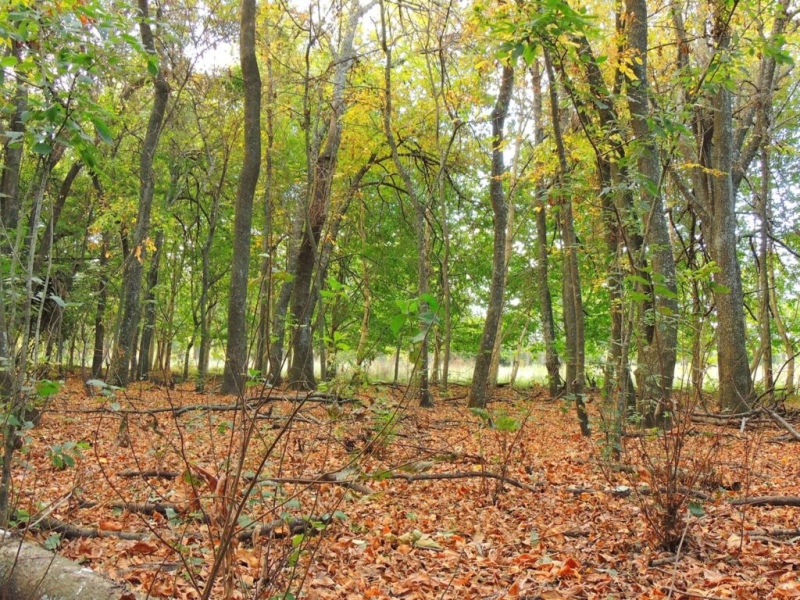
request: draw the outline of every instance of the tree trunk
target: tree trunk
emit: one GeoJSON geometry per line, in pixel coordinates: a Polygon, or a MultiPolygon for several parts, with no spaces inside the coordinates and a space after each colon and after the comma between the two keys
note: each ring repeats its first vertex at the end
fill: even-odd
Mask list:
{"type": "Polygon", "coordinates": [[[139,365],[138,374],[140,379],[146,379],[152,363],[152,350],[156,320],[155,289],[158,284],[159,267],[164,239],[163,229],[156,232],[155,249],[152,257],[147,280],[147,291],[143,324],[139,354],[139,365]]]}
{"type": "Polygon", "coordinates": [[[639,177],[639,192],[643,227],[640,272],[645,273],[649,290],[648,297],[639,309],[638,354],[637,380],[640,412],[648,425],[652,425],[667,411],[671,411],[670,398],[677,356],[678,307],[675,265],[667,221],[665,217],[661,189],[662,172],[655,141],[648,123],[650,117],[647,60],[648,45],[647,0],[626,0],[626,26],[628,46],[635,56],[630,68],[634,76],[627,79],[627,94],[632,129],[638,146],[635,150],[639,177]]]}
{"type": "Polygon", "coordinates": [[[501,82],[495,106],[491,116],[492,130],[492,160],[490,186],[490,197],[493,213],[493,230],[494,236],[491,287],[488,307],[481,343],[474,367],[469,403],[469,407],[484,408],[487,403],[486,395],[493,351],[495,350],[502,314],[504,299],[506,272],[506,243],[508,216],[508,209],[503,188],[503,178],[505,171],[503,152],[504,124],[507,115],[514,83],[514,73],[512,64],[503,65],[501,82]]]}
{"type": "Polygon", "coordinates": [[[271,52],[269,47],[266,56],[267,81],[266,88],[267,105],[266,110],[266,124],[267,146],[265,154],[265,189],[263,203],[264,233],[263,231],[261,278],[260,310],[255,368],[266,378],[270,369],[271,325],[271,314],[273,302],[273,260],[274,246],[272,222],[274,181],[273,176],[273,156],[275,136],[274,123],[274,112],[276,99],[271,52]]]}
{"type": "MultiPolygon", "coordinates": [[[[547,238],[547,203],[543,198],[544,190],[539,186],[536,195],[539,200],[536,209],[537,251],[537,263],[536,268],[543,340],[545,348],[545,364],[548,374],[548,388],[551,398],[555,398],[558,394],[562,383],[559,370],[560,362],[555,344],[556,339],[551,292],[549,286],[549,248],[547,238]]],[[[534,145],[539,146],[544,140],[544,127],[540,63],[537,59],[532,66],[534,129],[534,145]]],[[[549,83],[554,86],[554,81],[549,83]]]]}
{"type": "Polygon", "coordinates": [[[226,359],[221,392],[224,394],[244,395],[247,372],[247,328],[246,323],[251,231],[253,201],[261,164],[261,131],[260,127],[261,81],[256,55],[256,0],[241,0],[239,51],[244,87],[244,157],[238,185],[235,212],[233,252],[228,310],[226,359]]]}
{"type": "MultiPolygon", "coordinates": [[[[143,263],[147,253],[146,243],[149,229],[155,182],[152,167],[164,120],[170,93],[170,88],[164,75],[164,69],[159,66],[154,79],[154,99],[142,147],[139,165],[139,177],[140,181],[139,204],[132,248],[124,261],[121,305],[122,315],[114,352],[112,354],[108,378],[111,383],[125,387],[128,381],[130,365],[139,324],[141,310],[140,299],[142,283],[143,263]]],[[[156,60],[157,54],[154,37],[150,24],[148,0],[138,0],[140,32],[144,49],[151,56],[151,60],[156,60]]]]}
{"type": "Polygon", "coordinates": [[[775,276],[774,273],[774,258],[770,256],[769,267],[770,281],[769,290],[772,313],[775,324],[784,346],[784,352],[787,354],[785,384],[785,391],[787,395],[793,395],[795,391],[795,347],[781,315],[777,300],[775,276]]]}
{"type": "Polygon", "coordinates": [[[585,356],[584,319],[577,252],[578,244],[574,228],[572,205],[569,195],[569,190],[564,189],[565,179],[568,169],[560,122],[560,115],[554,74],[548,53],[544,53],[549,83],[549,91],[553,130],[559,162],[559,193],[563,195],[560,204],[560,222],[564,247],[563,270],[563,314],[566,342],[566,384],[565,389],[567,396],[574,400],[581,433],[588,438],[591,434],[584,398],[585,372],[585,356]]]}
{"type": "Polygon", "coordinates": [[[59,221],[62,210],[75,180],[83,167],[82,161],[75,161],[71,166],[60,187],[57,197],[47,224],[41,244],[39,248],[36,271],[39,271],[49,258],[54,241],[55,231],[59,221]]]}
{"type": "MultiPolygon", "coordinates": [[[[7,236],[9,230],[16,229],[18,224],[21,202],[19,187],[20,172],[23,153],[25,125],[23,117],[27,109],[28,99],[27,85],[22,78],[17,78],[13,102],[14,111],[9,124],[9,131],[13,131],[15,136],[5,135],[3,154],[4,158],[2,172],[0,176],[0,216],[7,236]]],[[[12,44],[11,55],[20,60],[20,46],[12,44]]]]}
{"type": "Polygon", "coordinates": [[[95,313],[95,330],[91,371],[92,378],[98,379],[102,378],[103,368],[103,363],[105,355],[105,313],[107,301],[108,275],[107,276],[108,233],[104,231],[102,237],[99,253],[99,263],[97,287],[97,301],[95,313]]]}
{"type": "Polygon", "coordinates": [[[290,370],[289,385],[296,389],[316,389],[316,382],[314,374],[313,341],[311,321],[321,281],[318,276],[316,286],[313,276],[317,261],[320,250],[320,236],[328,218],[333,180],[342,136],[342,118],[347,107],[345,95],[348,74],[355,61],[354,39],[358,23],[364,11],[354,1],[350,7],[350,13],[337,56],[334,74],[330,116],[325,144],[313,165],[306,222],[299,248],[291,305],[295,328],[292,340],[292,362],[290,370]]]}
{"type": "Polygon", "coordinates": [[[774,383],[770,305],[769,250],[770,242],[769,238],[770,188],[769,153],[767,146],[769,140],[766,134],[762,145],[761,164],[761,188],[757,200],[757,210],[760,221],[759,236],[758,265],[759,298],[760,302],[759,311],[759,324],[760,342],[762,353],[762,380],[767,400],[771,403],[774,399],[774,383]]]}
{"type": "Polygon", "coordinates": [[[121,598],[137,600],[140,596],[129,591],[124,587],[94,572],[86,567],[54,554],[32,543],[19,540],[2,532],[0,536],[0,597],[4,600],[31,600],[47,598],[57,598],[61,600],[77,600],[88,598],[95,600],[117,600],[121,598]]]}
{"type": "Polygon", "coordinates": [[[384,133],[389,145],[394,166],[400,175],[414,209],[417,251],[417,281],[419,297],[419,318],[420,322],[419,349],[414,371],[419,385],[419,402],[421,407],[432,407],[433,403],[429,385],[428,360],[429,334],[431,321],[427,297],[429,293],[429,262],[428,257],[429,239],[427,212],[428,208],[419,195],[409,171],[401,161],[396,140],[391,125],[393,100],[392,95],[392,49],[388,42],[386,4],[381,0],[380,4],[381,14],[381,37],[380,41],[385,57],[384,78],[385,102],[383,116],[384,133]]]}

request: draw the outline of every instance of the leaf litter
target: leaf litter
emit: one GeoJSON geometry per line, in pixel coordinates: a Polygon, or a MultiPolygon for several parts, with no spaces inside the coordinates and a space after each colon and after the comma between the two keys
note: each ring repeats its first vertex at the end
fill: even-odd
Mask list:
{"type": "MultiPolygon", "coordinates": [[[[211,597],[272,597],[288,589],[299,598],[337,599],[438,598],[534,599],[577,598],[726,598],[749,599],[800,598],[800,535],[786,535],[800,525],[797,507],[733,506],[728,501],[743,496],[800,495],[798,444],[773,443],[774,428],[743,432],[698,424],[685,443],[699,448],[710,435],[723,441],[714,459],[714,480],[701,490],[708,500],[693,504],[679,556],[657,549],[642,513],[643,485],[654,485],[641,465],[617,472],[603,467],[600,431],[589,441],[580,436],[573,412],[538,389],[526,392],[498,388],[488,412],[521,423],[520,431],[498,429],[465,408],[464,389],[454,387],[430,409],[417,408],[405,389],[375,385],[346,403],[274,401],[255,423],[243,458],[239,450],[247,440],[240,411],[198,410],[175,416],[163,408],[220,403],[222,399],[194,393],[188,385],[174,390],[133,386],[112,401],[127,413],[129,446],[120,445],[117,436],[122,413],[113,411],[111,399],[86,396],[82,384],[69,382],[31,436],[23,464],[14,469],[18,511],[35,524],[37,515],[97,534],[91,537],[61,532],[60,554],[101,571],[152,598],[197,598],[209,576],[224,525],[239,504],[236,539],[211,597]],[[83,441],[72,468],[58,468],[52,459],[53,446],[83,441]],[[140,539],[119,539],[122,532],[140,534],[140,539]],[[521,483],[524,489],[502,482],[502,477],[521,483]],[[437,479],[459,472],[461,479],[437,479]]],[[[40,527],[28,534],[53,545],[52,531],[40,527]]]]}

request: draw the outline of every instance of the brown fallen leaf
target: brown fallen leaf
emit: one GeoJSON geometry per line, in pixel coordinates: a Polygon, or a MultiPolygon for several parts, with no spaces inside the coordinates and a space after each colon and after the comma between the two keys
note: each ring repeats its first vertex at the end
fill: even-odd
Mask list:
{"type": "Polygon", "coordinates": [[[108,520],[102,520],[99,522],[98,529],[106,531],[122,531],[123,529],[122,525],[114,521],[108,520]]]}

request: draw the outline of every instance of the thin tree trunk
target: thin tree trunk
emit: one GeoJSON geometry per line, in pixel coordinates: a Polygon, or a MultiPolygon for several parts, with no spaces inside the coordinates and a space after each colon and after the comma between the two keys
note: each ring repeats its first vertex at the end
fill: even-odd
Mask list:
{"type": "Polygon", "coordinates": [[[151,259],[147,280],[147,290],[144,315],[139,354],[139,367],[138,374],[140,379],[146,379],[152,363],[152,350],[156,320],[155,289],[158,284],[158,278],[160,261],[164,239],[163,229],[156,232],[155,245],[155,250],[151,259]]]}
{"type": "MultiPolygon", "coordinates": [[[[143,270],[143,261],[146,257],[147,251],[146,242],[149,230],[155,182],[152,168],[165,116],[170,93],[170,88],[164,75],[164,70],[160,65],[154,78],[154,98],[142,147],[139,166],[139,176],[140,184],[138,212],[131,251],[125,258],[123,268],[122,303],[122,315],[114,352],[112,354],[108,378],[115,385],[126,386],[129,376],[129,368],[134,350],[134,340],[138,331],[141,309],[140,300],[143,270]]],[[[157,54],[154,37],[150,24],[148,0],[138,0],[140,32],[144,49],[151,56],[151,60],[156,60],[157,54]]]]}
{"type": "Polygon", "coordinates": [[[221,390],[224,394],[244,395],[247,372],[247,299],[253,202],[261,164],[261,81],[256,55],[256,0],[241,0],[239,51],[244,87],[244,153],[243,164],[239,179],[235,209],[233,252],[228,310],[226,359],[221,390]]]}
{"type": "MultiPolygon", "coordinates": [[[[9,130],[15,132],[16,136],[6,135],[3,150],[3,167],[0,176],[0,215],[6,236],[9,230],[17,229],[21,204],[19,182],[23,153],[25,126],[24,114],[27,110],[28,98],[27,85],[21,77],[17,79],[13,102],[14,111],[9,123],[9,130]]],[[[19,60],[21,45],[11,44],[10,54],[19,60]]]]}
{"type": "Polygon", "coordinates": [[[773,317],[777,331],[780,336],[784,346],[784,351],[787,356],[786,369],[785,390],[787,395],[793,395],[795,392],[795,347],[781,315],[777,299],[776,286],[774,270],[774,258],[770,255],[769,265],[770,283],[769,287],[770,303],[773,317]]]}
{"type": "MultiPolygon", "coordinates": [[[[562,383],[559,371],[560,361],[555,344],[556,340],[555,325],[553,313],[551,292],[549,286],[549,247],[547,239],[547,203],[543,198],[544,190],[539,186],[536,195],[538,199],[538,204],[535,211],[536,215],[537,245],[537,263],[536,267],[543,340],[545,348],[545,364],[548,374],[548,388],[551,398],[555,398],[558,394],[562,383]]],[[[534,145],[539,146],[544,140],[544,126],[541,79],[541,68],[538,58],[532,65],[534,128],[534,145]]]]}
{"type": "Polygon", "coordinates": [[[586,438],[591,435],[584,397],[585,373],[584,317],[577,255],[578,245],[573,223],[572,203],[569,197],[569,191],[564,189],[568,167],[561,130],[558,100],[553,69],[547,51],[545,61],[549,82],[549,91],[553,130],[559,163],[559,193],[563,195],[560,205],[560,221],[564,247],[563,270],[563,313],[566,342],[566,394],[574,400],[581,432],[586,438]]]}
{"type": "Polygon", "coordinates": [[[429,293],[428,250],[429,246],[428,237],[427,206],[419,196],[409,171],[402,162],[399,155],[397,143],[391,127],[392,111],[392,49],[388,42],[385,3],[380,1],[381,17],[381,43],[385,58],[384,78],[385,100],[383,119],[384,131],[391,153],[394,166],[400,175],[412,204],[414,208],[417,250],[417,279],[419,298],[420,339],[418,357],[415,370],[419,384],[419,402],[421,407],[433,407],[433,402],[429,387],[428,355],[430,323],[429,306],[426,298],[429,293]]]}
{"type": "Polygon", "coordinates": [[[272,223],[274,175],[273,158],[275,136],[274,125],[274,113],[276,98],[271,52],[268,47],[266,58],[267,79],[266,92],[267,101],[266,112],[266,125],[267,145],[265,153],[265,189],[263,201],[263,210],[264,226],[262,249],[263,256],[261,270],[261,295],[256,360],[255,368],[266,378],[270,367],[271,326],[273,291],[273,260],[274,247],[272,223]]]}
{"type": "Polygon", "coordinates": [[[769,230],[770,182],[768,143],[768,137],[766,135],[762,146],[761,163],[761,188],[757,202],[758,215],[760,220],[759,237],[758,266],[759,298],[760,302],[759,311],[759,325],[760,341],[762,352],[762,361],[763,385],[768,402],[774,400],[774,380],[770,309],[769,274],[769,230]]]}
{"type": "MultiPolygon", "coordinates": [[[[6,375],[10,380],[10,385],[6,385],[4,391],[8,392],[7,416],[0,424],[3,440],[3,454],[0,458],[2,465],[0,472],[0,528],[6,528],[12,483],[11,474],[13,455],[16,449],[17,432],[24,421],[28,397],[22,393],[22,385],[25,379],[24,375],[27,368],[31,351],[35,354],[37,349],[35,345],[31,349],[31,334],[37,335],[39,331],[32,331],[31,325],[33,314],[34,288],[34,270],[36,255],[36,243],[39,223],[47,185],[53,165],[57,159],[52,156],[40,157],[36,172],[37,177],[32,196],[30,243],[25,265],[25,289],[21,320],[22,328],[22,337],[16,357],[11,356],[11,349],[6,338],[5,315],[0,321],[1,332],[0,337],[0,357],[5,347],[6,359],[6,375]]],[[[3,290],[0,285],[0,309],[4,308],[3,290]]]]}
{"type": "Polygon", "coordinates": [[[652,425],[666,412],[671,412],[670,398],[677,356],[678,302],[675,265],[667,221],[665,216],[661,191],[662,172],[655,141],[648,122],[650,116],[647,59],[648,47],[647,0],[626,0],[626,27],[628,46],[635,56],[630,68],[635,77],[629,77],[627,83],[627,96],[631,119],[631,127],[640,149],[636,152],[638,170],[642,180],[639,191],[644,231],[642,235],[643,247],[639,259],[647,269],[641,269],[648,280],[649,296],[640,308],[638,339],[639,346],[637,375],[640,410],[647,424],[652,425]]]}
{"type": "Polygon", "coordinates": [[[492,273],[489,303],[481,343],[474,367],[469,403],[469,407],[484,408],[488,402],[486,396],[493,352],[497,345],[504,300],[506,272],[506,244],[508,217],[508,208],[503,187],[503,178],[505,171],[503,152],[504,126],[510,103],[514,82],[514,72],[512,64],[505,64],[502,69],[502,76],[495,106],[491,116],[492,130],[492,161],[489,191],[493,215],[493,231],[494,235],[492,273]]]}

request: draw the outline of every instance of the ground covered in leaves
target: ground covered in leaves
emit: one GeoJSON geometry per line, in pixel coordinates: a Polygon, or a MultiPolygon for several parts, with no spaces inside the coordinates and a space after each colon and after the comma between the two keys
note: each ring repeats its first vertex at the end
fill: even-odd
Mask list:
{"type": "Polygon", "coordinates": [[[692,423],[678,445],[663,445],[656,434],[647,432],[628,437],[619,462],[605,463],[599,398],[590,404],[595,432],[592,441],[580,437],[572,406],[538,391],[498,390],[486,414],[466,409],[466,389],[455,387],[437,396],[435,409],[420,409],[407,389],[377,385],[330,401],[330,396],[293,400],[287,392],[251,387],[245,410],[234,410],[235,397],[193,393],[188,385],[170,391],[147,382],[111,396],[89,393],[80,382],[69,382],[42,416],[14,470],[17,518],[31,527],[28,535],[152,598],[183,598],[215,598],[527,598],[800,598],[800,508],[732,505],[731,499],[759,496],[800,496],[799,444],[779,440],[786,433],[767,421],[738,427],[692,423]],[[681,448],[684,502],[675,529],[680,540],[668,551],[660,548],[657,530],[665,494],[653,493],[670,449],[681,448]]]}

